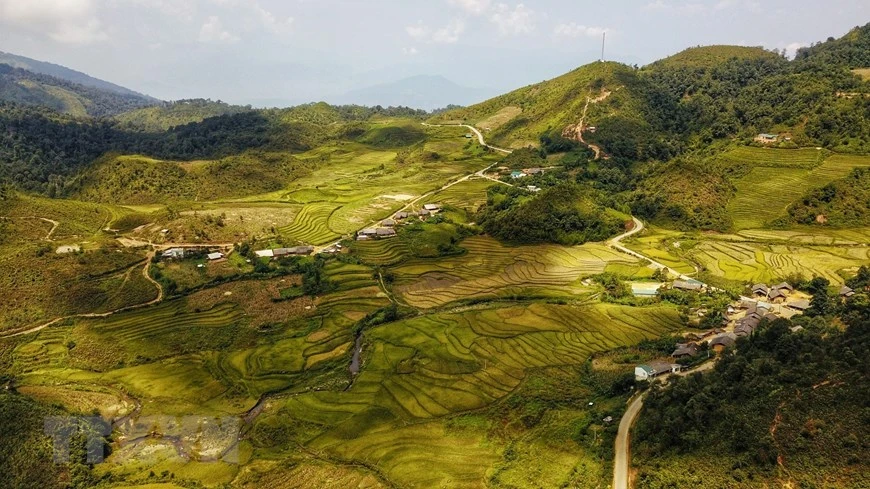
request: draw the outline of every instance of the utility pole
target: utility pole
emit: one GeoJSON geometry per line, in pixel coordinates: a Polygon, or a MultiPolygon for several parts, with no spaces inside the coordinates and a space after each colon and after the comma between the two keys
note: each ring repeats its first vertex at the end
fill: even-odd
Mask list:
{"type": "Polygon", "coordinates": [[[603,32],[602,43],[601,55],[600,62],[604,62],[605,45],[606,37],[606,32],[607,31],[603,32]]]}

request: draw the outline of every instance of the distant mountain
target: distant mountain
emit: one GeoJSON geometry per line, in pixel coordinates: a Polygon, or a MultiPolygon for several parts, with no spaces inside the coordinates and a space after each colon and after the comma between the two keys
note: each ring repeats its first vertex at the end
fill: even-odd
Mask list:
{"type": "Polygon", "coordinates": [[[429,110],[440,108],[450,105],[467,105],[481,101],[496,93],[492,90],[466,87],[455,83],[441,76],[420,75],[403,79],[395,82],[380,84],[350,91],[343,95],[329,98],[329,102],[336,104],[355,104],[369,106],[404,106],[429,110]]]}
{"type": "Polygon", "coordinates": [[[83,85],[52,76],[38,73],[0,63],[0,101],[45,107],[63,113],[79,117],[104,117],[155,104],[154,99],[130,91],[126,93],[83,85]]]}
{"type": "Polygon", "coordinates": [[[84,73],[59,65],[47,62],[35,60],[30,58],[0,51],[0,64],[6,64],[16,68],[20,68],[34,73],[46,75],[61,79],[76,84],[125,95],[137,96],[142,98],[156,100],[150,97],[118,85],[99,79],[90,76],[84,73]]]}

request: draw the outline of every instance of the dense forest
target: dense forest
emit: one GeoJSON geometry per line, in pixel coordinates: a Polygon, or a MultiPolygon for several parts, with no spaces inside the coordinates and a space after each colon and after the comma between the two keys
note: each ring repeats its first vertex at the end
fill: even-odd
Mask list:
{"type": "Polygon", "coordinates": [[[637,426],[634,450],[641,462],[638,485],[649,489],[692,487],[697,476],[677,467],[695,465],[694,469],[704,472],[704,481],[717,487],[757,487],[773,477],[792,479],[796,487],[816,487],[822,480],[837,487],[862,487],[869,482],[866,457],[870,422],[870,408],[866,394],[870,389],[870,305],[865,291],[870,282],[870,270],[864,268],[849,284],[860,292],[841,305],[829,297],[826,280],[816,278],[812,311],[791,321],[780,319],[764,324],[753,336],[739,339],[735,349],[726,353],[711,372],[673,379],[665,386],[656,383],[651,388],[637,426]],[[690,456],[691,464],[684,458],[681,465],[668,464],[669,457],[690,456]],[[644,470],[643,465],[651,463],[670,469],[644,470]]]}

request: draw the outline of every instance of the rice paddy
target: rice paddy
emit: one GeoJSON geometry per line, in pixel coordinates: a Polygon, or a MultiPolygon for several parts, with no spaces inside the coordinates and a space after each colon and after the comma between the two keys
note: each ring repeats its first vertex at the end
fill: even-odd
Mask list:
{"type": "Polygon", "coordinates": [[[607,265],[613,263],[637,263],[634,259],[599,244],[588,244],[576,247],[564,247],[552,245],[513,247],[505,246],[488,237],[470,237],[459,244],[468,252],[461,256],[442,258],[437,260],[421,259],[409,260],[394,268],[396,279],[394,290],[409,305],[426,309],[437,307],[459,300],[528,296],[573,297],[589,291],[579,282],[586,276],[603,272],[607,265]]]}

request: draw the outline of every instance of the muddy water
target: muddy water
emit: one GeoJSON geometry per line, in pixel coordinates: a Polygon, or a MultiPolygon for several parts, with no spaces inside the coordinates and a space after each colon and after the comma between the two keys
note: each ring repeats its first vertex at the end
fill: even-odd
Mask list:
{"type": "Polygon", "coordinates": [[[355,376],[359,373],[360,369],[360,359],[362,348],[362,333],[359,333],[356,338],[354,345],[354,349],[352,359],[349,368],[350,373],[355,376]]]}

